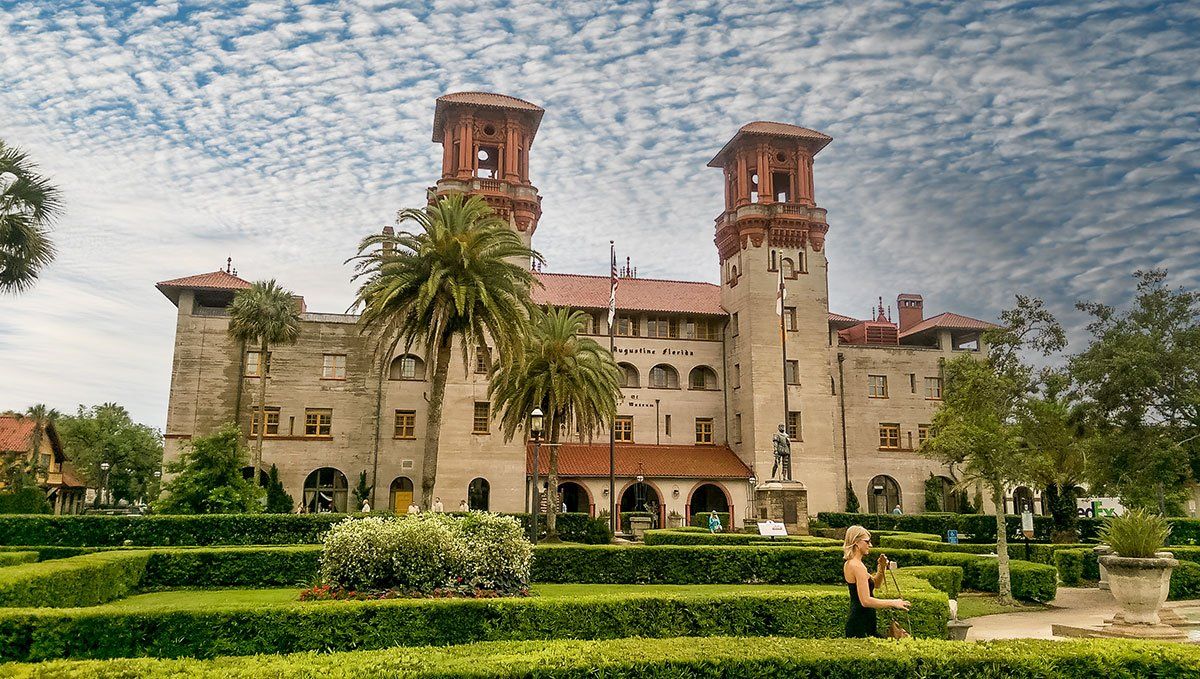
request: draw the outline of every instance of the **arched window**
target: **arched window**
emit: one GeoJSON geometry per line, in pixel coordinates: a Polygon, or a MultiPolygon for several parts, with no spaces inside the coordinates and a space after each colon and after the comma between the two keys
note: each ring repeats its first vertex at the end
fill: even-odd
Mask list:
{"type": "Polygon", "coordinates": [[[486,479],[480,478],[476,478],[470,482],[468,490],[468,507],[472,510],[488,511],[489,507],[490,491],[490,484],[486,479]]]}
{"type": "Polygon", "coordinates": [[[666,364],[660,364],[653,367],[650,372],[649,385],[652,388],[668,388],[675,389],[679,388],[679,380],[677,371],[671,366],[666,364]]]}
{"type": "Polygon", "coordinates": [[[868,485],[869,503],[869,511],[873,513],[884,514],[893,512],[896,507],[901,505],[901,497],[899,485],[892,477],[885,475],[879,475],[871,479],[868,485]]]}
{"type": "Polygon", "coordinates": [[[1025,511],[1034,512],[1034,499],[1032,490],[1024,486],[1019,486],[1013,490],[1012,498],[1013,500],[1013,505],[1012,509],[1014,514],[1020,514],[1025,511]]]}
{"type": "Polygon", "coordinates": [[[783,277],[791,279],[796,278],[796,270],[792,259],[783,257],[781,266],[783,277]]]}
{"type": "Polygon", "coordinates": [[[703,484],[694,490],[689,500],[690,515],[704,514],[714,511],[721,513],[728,513],[729,509],[728,499],[724,491],[718,486],[714,484],[703,484]]]}
{"type": "Polygon", "coordinates": [[[394,479],[391,483],[389,494],[389,504],[392,511],[398,513],[407,513],[408,509],[414,500],[414,485],[411,479],[401,476],[394,479]]]}
{"type": "Polygon", "coordinates": [[[716,390],[718,387],[716,372],[710,367],[701,365],[692,369],[689,374],[689,389],[696,390],[716,390]]]}
{"type": "Polygon", "coordinates": [[[658,494],[654,487],[644,482],[635,482],[622,493],[620,505],[620,511],[624,512],[645,511],[656,512],[662,504],[658,494]]]}
{"type": "Polygon", "coordinates": [[[574,482],[564,482],[559,485],[558,490],[558,494],[560,501],[566,508],[566,512],[581,512],[590,513],[591,508],[589,496],[585,488],[579,484],[574,482]]]}
{"type": "Polygon", "coordinates": [[[425,380],[425,369],[423,361],[419,357],[409,354],[394,358],[390,366],[389,375],[389,380],[425,380]]]}
{"type": "MultiPolygon", "coordinates": [[[[269,474],[264,470],[260,469],[258,473],[258,485],[265,488],[268,484],[269,480],[269,474]]],[[[253,466],[246,466],[241,469],[243,480],[251,480],[254,476],[254,470],[253,466]]]]}
{"type": "Polygon", "coordinates": [[[345,475],[335,468],[327,467],[317,469],[310,473],[304,482],[304,502],[307,509],[310,513],[326,512],[345,513],[346,509],[348,484],[345,475]]]}
{"type": "Polygon", "coordinates": [[[636,367],[628,363],[619,363],[618,366],[621,372],[622,378],[621,387],[626,388],[638,388],[640,385],[640,377],[636,367]]]}
{"type": "Polygon", "coordinates": [[[933,476],[927,486],[926,511],[935,511],[956,513],[960,512],[960,493],[953,492],[954,480],[944,476],[933,476]],[[929,506],[932,499],[938,504],[934,507],[929,506]]]}

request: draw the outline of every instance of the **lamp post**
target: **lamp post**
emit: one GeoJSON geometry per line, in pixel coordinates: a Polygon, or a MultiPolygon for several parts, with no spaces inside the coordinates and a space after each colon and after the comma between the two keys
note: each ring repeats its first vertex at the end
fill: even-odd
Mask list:
{"type": "Polygon", "coordinates": [[[155,470],[153,474],[154,480],[154,487],[153,494],[151,501],[157,500],[161,492],[161,484],[162,470],[155,470]]]}
{"type": "Polygon", "coordinates": [[[533,471],[533,505],[531,513],[531,540],[533,544],[537,545],[539,530],[540,502],[541,495],[539,481],[539,473],[540,461],[539,457],[541,436],[543,429],[544,414],[539,408],[535,408],[531,414],[530,430],[534,438],[533,471]]]}
{"type": "MultiPolygon", "coordinates": [[[[757,482],[757,478],[752,474],[748,478],[749,491],[749,502],[745,516],[743,520],[744,521],[748,518],[757,518],[755,510],[755,499],[757,482]]],[[[730,522],[732,525],[732,517],[730,522]]]]}
{"type": "Polygon", "coordinates": [[[100,503],[103,507],[105,503],[105,492],[107,488],[108,477],[108,473],[111,467],[111,465],[107,462],[103,462],[99,465],[102,473],[100,493],[100,503]]]}

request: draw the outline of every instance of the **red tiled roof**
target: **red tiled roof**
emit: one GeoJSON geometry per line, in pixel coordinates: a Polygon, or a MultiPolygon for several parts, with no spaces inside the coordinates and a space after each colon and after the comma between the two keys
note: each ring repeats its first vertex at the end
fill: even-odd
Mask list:
{"type": "Polygon", "coordinates": [[[899,335],[902,338],[929,330],[940,328],[959,330],[986,330],[999,327],[992,323],[953,313],[947,312],[925,319],[899,335]]]}
{"type": "Polygon", "coordinates": [[[432,141],[441,142],[443,138],[443,122],[446,112],[447,105],[456,104],[463,104],[502,109],[514,109],[529,112],[533,117],[533,131],[536,135],[537,128],[544,113],[544,109],[527,101],[503,94],[483,92],[458,92],[444,95],[436,99],[432,141]]]}
{"type": "Polygon", "coordinates": [[[862,322],[860,320],[847,316],[828,311],[828,320],[831,325],[840,329],[851,327],[862,322]]]}
{"type": "Polygon", "coordinates": [[[88,484],[79,476],[78,471],[73,468],[69,463],[64,462],[62,465],[62,481],[61,485],[65,487],[87,488],[88,484]]]}
{"type": "Polygon", "coordinates": [[[30,437],[34,430],[36,421],[31,418],[27,418],[11,416],[0,416],[0,452],[28,452],[30,445],[30,437]]]}
{"type": "Polygon", "coordinates": [[[755,134],[802,139],[814,142],[813,154],[817,153],[832,141],[832,137],[811,129],[790,124],[767,121],[755,121],[742,126],[737,132],[708,163],[708,167],[722,167],[721,159],[744,135],[755,134]]]}
{"type": "MultiPolygon", "coordinates": [[[[616,476],[633,477],[639,473],[639,462],[646,477],[698,478],[705,479],[730,478],[747,479],[752,473],[728,446],[670,445],[617,444],[614,451],[616,476]]],[[[563,443],[558,454],[559,476],[564,477],[586,477],[609,476],[609,443],[580,444],[576,443],[563,443]]],[[[543,443],[539,456],[539,474],[549,473],[548,449],[543,443]]],[[[533,444],[527,444],[527,473],[533,473],[533,444]]]]}
{"type": "Polygon", "coordinates": [[[251,287],[251,283],[245,280],[221,270],[217,271],[164,281],[157,283],[156,287],[160,289],[167,288],[185,288],[227,290],[237,290],[251,287]]]}
{"type": "MultiPolygon", "coordinates": [[[[726,311],[720,306],[720,288],[711,283],[633,278],[622,278],[619,282],[617,294],[617,308],[621,310],[671,312],[726,316],[726,311]]],[[[535,272],[535,276],[543,287],[535,287],[531,293],[534,303],[589,309],[608,309],[610,297],[610,278],[606,276],[593,276],[570,274],[535,272]]]]}

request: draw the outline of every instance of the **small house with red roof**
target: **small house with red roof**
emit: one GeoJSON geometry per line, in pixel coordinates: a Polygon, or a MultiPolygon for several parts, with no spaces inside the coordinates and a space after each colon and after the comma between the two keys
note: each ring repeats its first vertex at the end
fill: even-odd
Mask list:
{"type": "MultiPolygon", "coordinates": [[[[0,414],[0,458],[8,463],[20,461],[34,472],[38,485],[44,489],[48,501],[56,514],[79,514],[83,509],[87,485],[70,463],[64,453],[57,431],[52,422],[40,426],[37,418],[11,414],[0,414]]],[[[0,478],[0,490],[4,489],[4,481],[0,478]]]]}

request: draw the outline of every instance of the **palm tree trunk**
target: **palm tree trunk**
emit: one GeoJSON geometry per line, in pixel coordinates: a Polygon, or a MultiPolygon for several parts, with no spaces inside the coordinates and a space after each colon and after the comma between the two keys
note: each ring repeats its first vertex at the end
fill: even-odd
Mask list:
{"type": "Polygon", "coordinates": [[[558,542],[559,538],[557,533],[556,520],[560,505],[557,492],[558,469],[559,427],[555,414],[552,412],[549,419],[549,438],[550,442],[549,465],[549,471],[547,479],[547,534],[544,542],[558,542]]]}
{"type": "Polygon", "coordinates": [[[436,347],[435,368],[430,390],[428,415],[422,469],[422,488],[421,507],[427,512],[431,507],[437,471],[442,410],[452,348],[449,341],[444,341],[436,347]]]}
{"type": "Polygon", "coordinates": [[[1004,489],[1003,484],[997,481],[990,482],[992,493],[992,497],[996,514],[997,530],[998,584],[1000,603],[1007,605],[1013,603],[1009,564],[1009,558],[1007,548],[1006,521],[1003,502],[1003,495],[1004,489]]]}
{"type": "Polygon", "coordinates": [[[258,393],[257,413],[259,422],[257,431],[253,465],[253,483],[257,488],[259,471],[262,466],[262,450],[266,424],[265,402],[268,374],[267,376],[269,362],[268,357],[268,342],[264,339],[261,343],[259,358],[259,377],[260,381],[258,393]]]}

